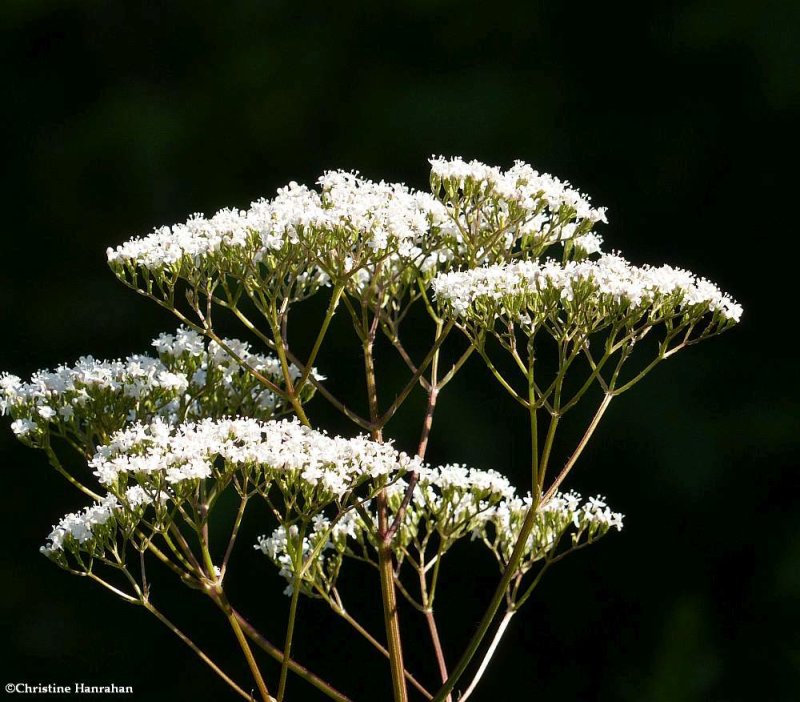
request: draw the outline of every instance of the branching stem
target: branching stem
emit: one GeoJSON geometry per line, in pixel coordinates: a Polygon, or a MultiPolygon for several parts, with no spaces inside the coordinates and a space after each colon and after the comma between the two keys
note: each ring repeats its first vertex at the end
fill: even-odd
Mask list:
{"type": "Polygon", "coordinates": [[[459,698],[459,702],[465,702],[472,694],[480,681],[500,642],[512,618],[517,611],[513,609],[509,609],[502,618],[490,645],[487,650],[475,675],[469,685],[464,691],[459,698]]]}
{"type": "Polygon", "coordinates": [[[143,604],[146,609],[168,628],[182,641],[208,666],[241,697],[248,701],[252,701],[252,696],[246,692],[234,681],[211,659],[183,632],[150,602],[146,600],[143,604]]]}

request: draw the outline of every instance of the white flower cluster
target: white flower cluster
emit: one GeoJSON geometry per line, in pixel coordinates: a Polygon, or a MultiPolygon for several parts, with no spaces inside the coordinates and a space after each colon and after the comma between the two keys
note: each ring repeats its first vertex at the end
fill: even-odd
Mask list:
{"type": "MultiPolygon", "coordinates": [[[[157,350],[161,359],[172,371],[188,373],[189,388],[203,388],[205,396],[218,394],[224,414],[248,414],[257,409],[276,411],[285,411],[286,405],[272,392],[264,388],[250,370],[280,387],[285,384],[281,363],[275,356],[254,353],[248,342],[227,338],[221,339],[221,344],[213,340],[205,347],[202,335],[191,329],[180,327],[175,334],[162,333],[152,344],[157,350]]],[[[201,406],[205,400],[201,396],[187,414],[187,418],[200,418],[208,415],[208,408],[201,406]]],[[[293,364],[289,364],[288,371],[290,378],[295,382],[301,375],[301,371],[293,364]]],[[[306,384],[300,398],[305,402],[313,393],[313,385],[306,384]]],[[[313,368],[309,375],[318,380],[326,379],[313,368]]]]}
{"type": "Polygon", "coordinates": [[[395,247],[399,254],[408,257],[413,256],[415,247],[429,231],[432,225],[441,226],[446,220],[446,213],[442,205],[429,194],[412,190],[402,184],[370,181],[360,178],[357,173],[333,171],[324,174],[318,181],[322,191],[323,211],[325,218],[324,228],[333,230],[353,228],[371,249],[381,252],[395,247]]]}
{"type": "Polygon", "coordinates": [[[100,447],[90,463],[102,484],[114,487],[131,478],[146,484],[177,486],[184,482],[232,474],[235,470],[247,475],[252,484],[266,490],[273,484],[287,497],[287,501],[313,513],[371,479],[383,478],[414,467],[418,462],[386,443],[381,444],[361,436],[350,439],[330,436],[302,425],[295,419],[265,422],[253,419],[209,419],[172,426],[158,419],[149,424],[135,424],[115,434],[107,445],[100,447]]]}
{"type": "Polygon", "coordinates": [[[111,493],[80,511],[67,514],[53,527],[45,545],[40,548],[40,552],[49,557],[58,559],[59,555],[66,551],[81,551],[94,555],[102,554],[114,533],[113,527],[123,524],[129,532],[132,525],[138,523],[145,508],[157,501],[161,506],[170,499],[170,495],[162,491],[154,495],[137,484],[128,488],[118,496],[111,493]]]}
{"type": "Polygon", "coordinates": [[[593,208],[588,197],[575,190],[567,183],[548,174],[540,173],[524,162],[518,161],[506,171],[474,160],[467,162],[460,158],[437,157],[430,160],[432,189],[446,205],[464,238],[475,255],[466,257],[468,265],[491,264],[508,260],[513,257],[538,258],[551,246],[560,242],[569,248],[569,257],[582,258],[600,251],[603,239],[591,229],[598,223],[606,223],[605,208],[593,208]]]}
{"type": "MultiPolygon", "coordinates": [[[[520,498],[508,480],[499,473],[453,464],[438,467],[422,466],[417,468],[419,480],[393,542],[398,562],[413,551],[415,563],[427,563],[430,557],[429,550],[440,558],[460,539],[468,537],[480,539],[493,553],[502,567],[506,565],[516,542],[531,501],[531,497],[520,498]]],[[[374,555],[369,548],[375,546],[374,527],[366,523],[357,511],[347,511],[333,526],[325,516],[317,515],[301,543],[298,529],[294,526],[277,528],[270,537],[261,536],[255,546],[277,565],[281,575],[290,581],[298,568],[304,567],[303,594],[314,595],[314,588],[325,593],[334,585],[344,557],[372,560],[374,555]],[[310,554],[321,543],[315,562],[307,564],[310,554]]],[[[605,535],[612,527],[621,531],[623,516],[609,509],[603,498],[591,498],[583,502],[577,493],[557,493],[538,508],[533,531],[527,541],[520,570],[527,573],[535,561],[552,556],[563,543],[566,533],[571,547],[589,543],[605,535]]],[[[391,522],[397,515],[409,484],[401,477],[388,485],[387,494],[391,522]]]]}
{"type": "MultiPolygon", "coordinates": [[[[567,208],[577,220],[592,222],[606,222],[606,208],[593,208],[588,197],[571,187],[569,183],[546,173],[540,173],[523,161],[516,161],[512,167],[505,171],[476,160],[466,161],[459,157],[447,159],[441,156],[430,159],[432,180],[436,189],[441,186],[455,188],[462,191],[478,191],[482,196],[495,195],[508,202],[512,202],[534,214],[540,214],[544,207],[555,213],[567,208]]],[[[539,227],[546,222],[543,218],[539,227]]]]}
{"type": "Polygon", "coordinates": [[[40,552],[46,555],[51,555],[57,552],[64,551],[65,546],[72,540],[79,546],[85,545],[95,538],[96,527],[104,525],[114,517],[116,511],[119,507],[119,503],[114,495],[110,495],[78,512],[67,514],[55,525],[47,538],[48,543],[40,548],[40,552]]]}
{"type": "Polygon", "coordinates": [[[116,248],[106,249],[109,263],[134,261],[146,268],[162,268],[180,262],[183,258],[196,259],[217,252],[223,244],[231,246],[242,246],[247,243],[252,227],[248,225],[248,217],[245,211],[230,209],[222,209],[209,219],[198,213],[193,214],[185,223],[168,226],[159,227],[146,237],[132,239],[116,248]]]}
{"type": "MultiPolygon", "coordinates": [[[[565,535],[570,532],[569,547],[590,543],[604,535],[611,529],[622,530],[623,515],[610,510],[603,497],[596,497],[583,501],[578,493],[572,491],[568,493],[557,493],[538,508],[533,529],[527,540],[522,561],[519,567],[521,573],[527,572],[536,561],[553,556],[564,540],[565,535]]],[[[503,502],[493,509],[481,515],[481,524],[474,532],[474,536],[482,539],[494,554],[501,568],[505,568],[517,541],[526,515],[531,504],[531,497],[522,498],[516,497],[503,502]]]]}
{"type": "Polygon", "coordinates": [[[188,261],[196,264],[218,253],[240,251],[255,261],[262,261],[286,248],[304,244],[317,255],[325,253],[325,248],[340,250],[343,243],[349,246],[354,255],[363,245],[374,252],[395,252],[406,257],[413,256],[431,227],[446,222],[445,208],[428,194],[412,190],[401,184],[369,181],[354,173],[330,171],[319,178],[320,193],[293,182],[279,190],[276,198],[254,201],[248,210],[223,210],[208,219],[196,213],[185,223],[157,229],[146,237],[132,239],[114,249],[109,247],[107,254],[110,264],[133,264],[155,271],[188,261]]]}
{"type": "Polygon", "coordinates": [[[440,306],[450,311],[455,317],[464,319],[474,315],[482,324],[487,324],[495,317],[510,317],[513,321],[524,322],[552,312],[555,302],[557,313],[573,311],[587,318],[601,310],[606,318],[632,309],[641,311],[658,307],[663,313],[684,310],[701,315],[709,312],[728,322],[739,322],[743,308],[712,283],[687,271],[669,266],[634,266],[618,255],[603,255],[597,260],[569,261],[563,264],[551,260],[543,262],[523,261],[443,274],[434,279],[432,286],[440,306]]]}
{"type": "Polygon", "coordinates": [[[94,421],[104,416],[109,419],[115,412],[113,396],[118,396],[126,406],[125,415],[133,411],[134,407],[152,402],[157,406],[165,406],[176,401],[188,389],[189,381],[185,375],[173,372],[159,359],[136,354],[124,360],[100,361],[90,356],[81,358],[72,366],[63,365],[52,371],[45,370],[35,373],[27,383],[12,375],[4,375],[0,380],[0,410],[15,417],[11,429],[20,437],[46,430],[50,425],[73,423],[85,418],[94,421]]]}
{"type": "MultiPolygon", "coordinates": [[[[398,545],[407,546],[413,541],[436,535],[442,541],[442,552],[458,539],[468,535],[476,528],[481,515],[492,509],[502,501],[513,498],[515,490],[506,477],[495,471],[472,468],[459,464],[450,464],[437,467],[424,466],[419,472],[419,481],[409,504],[398,535],[398,545]]],[[[396,515],[406,490],[406,482],[401,480],[390,486],[388,498],[390,510],[396,515]]]]}
{"type": "Polygon", "coordinates": [[[263,535],[258,538],[254,548],[268,557],[279,569],[279,575],[287,580],[289,584],[285,591],[286,595],[292,595],[294,574],[302,571],[301,585],[303,593],[309,596],[316,595],[315,588],[319,589],[324,593],[328,593],[335,585],[346,547],[347,537],[355,538],[359,520],[355,511],[349,510],[340,515],[338,519],[331,521],[323,514],[317,514],[312,518],[309,531],[300,540],[300,530],[294,523],[287,528],[282,525],[276,528],[270,536],[263,535]],[[307,563],[315,549],[317,554],[313,562],[307,563]]]}
{"type": "MultiPolygon", "coordinates": [[[[122,360],[104,361],[85,356],[72,366],[62,365],[52,371],[45,370],[35,373],[28,382],[9,374],[0,376],[0,412],[13,416],[12,430],[21,438],[36,442],[48,431],[59,430],[81,437],[102,439],[131,421],[147,421],[157,415],[175,423],[178,419],[238,413],[268,417],[285,409],[285,404],[213,341],[206,347],[202,336],[192,330],[181,328],[174,334],[163,333],[152,343],[160,357],[134,355],[122,360]]],[[[222,341],[251,368],[280,386],[284,383],[280,365],[276,358],[252,353],[248,344],[234,339],[222,341]]],[[[293,365],[289,370],[295,380],[300,374],[293,365]]],[[[314,389],[309,386],[305,394],[307,398],[314,389]]]]}
{"type": "MultiPolygon", "coordinates": [[[[434,467],[417,464],[418,482],[393,543],[401,561],[404,551],[438,537],[436,547],[442,555],[459,539],[468,536],[484,522],[483,514],[505,501],[513,498],[515,491],[506,478],[495,471],[484,471],[457,464],[434,467]]],[[[312,522],[312,528],[304,538],[301,552],[298,530],[293,526],[288,529],[279,526],[270,537],[261,536],[255,547],[266,555],[278,566],[281,575],[290,581],[297,568],[305,567],[303,593],[313,597],[315,590],[328,593],[335,583],[344,557],[355,555],[359,550],[359,558],[371,559],[370,545],[375,546],[374,524],[378,517],[372,515],[373,525],[368,524],[356,510],[349,510],[332,523],[323,515],[317,515],[312,522]],[[313,549],[322,542],[315,561],[306,567],[306,562],[313,549]]],[[[398,472],[386,489],[391,521],[397,516],[409,485],[398,472]]]]}
{"type": "Polygon", "coordinates": [[[604,209],[591,207],[588,199],[557,178],[539,173],[520,161],[506,171],[474,161],[431,159],[434,195],[413,190],[402,184],[370,181],[353,172],[328,171],[317,180],[318,191],[293,182],[279,190],[274,198],[254,201],[247,210],[224,209],[208,219],[196,213],[184,223],[157,229],[147,236],[135,238],[107,251],[108,261],[119,276],[135,279],[137,270],[174,285],[179,278],[196,285],[219,275],[258,277],[266,295],[279,294],[285,299],[299,300],[331,281],[344,282],[348,291],[360,294],[379,278],[384,294],[402,297],[417,274],[426,277],[463,264],[505,261],[534,242],[533,256],[537,256],[549,245],[574,239],[575,248],[583,257],[599,250],[601,238],[590,230],[595,223],[605,221],[604,209]],[[490,200],[473,208],[460,200],[477,189],[490,200]]]}
{"type": "MultiPolygon", "coordinates": [[[[397,539],[397,545],[401,548],[424,546],[429,535],[436,534],[441,543],[436,545],[442,554],[457,540],[468,536],[481,537],[499,558],[507,560],[516,541],[531,499],[518,497],[514,488],[505,477],[494,471],[486,471],[455,464],[421,470],[418,488],[414,492],[397,539]]],[[[600,537],[613,527],[620,530],[622,526],[622,515],[610,511],[603,498],[590,498],[582,504],[580,494],[559,492],[539,507],[534,528],[526,546],[525,557],[526,569],[534,561],[553,550],[567,530],[572,529],[572,544],[600,537]]],[[[389,505],[395,514],[402,494],[403,480],[391,486],[389,505]]],[[[357,521],[357,527],[364,529],[363,523],[357,521]]]]}

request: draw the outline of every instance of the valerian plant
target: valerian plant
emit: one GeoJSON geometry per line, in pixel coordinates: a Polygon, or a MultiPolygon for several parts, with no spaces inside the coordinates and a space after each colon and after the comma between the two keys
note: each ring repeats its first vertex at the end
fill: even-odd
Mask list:
{"type": "MultiPolygon", "coordinates": [[[[691,344],[723,332],[740,320],[742,308],[710,282],[678,268],[631,265],[617,253],[604,253],[597,228],[606,214],[568,184],[517,161],[508,171],[458,158],[432,158],[429,194],[339,171],[324,173],[314,189],[292,183],[271,199],[161,229],[108,250],[109,267],[125,285],[173,313],[182,326],[153,340],[154,353],[108,362],[83,357],[74,365],[36,373],[26,382],[11,374],[0,377],[0,407],[20,441],[44,452],[52,466],[91,500],[86,508],[57,522],[41,550],[52,561],[155,615],[241,698],[284,701],[290,674],[297,675],[333,701],[348,702],[339,681],[325,681],[295,659],[294,633],[301,597],[326,605],[387,659],[394,702],[420,697],[437,702],[470,698],[512,619],[552,564],[622,526],[622,517],[600,499],[560,490],[613,399],[632,387],[660,362],[691,344]],[[433,467],[424,461],[438,399],[470,357],[478,358],[529,419],[530,441],[529,481],[518,491],[501,473],[454,464],[433,467]],[[489,550],[500,571],[499,581],[471,640],[450,667],[436,625],[436,598],[446,556],[458,541],[489,550]],[[224,584],[246,509],[258,501],[268,516],[251,557],[265,556],[286,582],[288,625],[281,644],[270,642],[231,602],[224,584]],[[147,570],[152,561],[165,565],[181,583],[203,592],[227,620],[253,679],[236,682],[156,606],[147,570]],[[345,404],[321,375],[328,331],[338,310],[343,310],[363,363],[364,410],[345,404]],[[385,633],[373,635],[347,609],[338,576],[354,560],[376,568],[375,595],[383,604],[385,633]],[[431,640],[430,670],[410,671],[405,663],[397,601],[402,597],[424,618],[431,640]],[[392,418],[415,389],[427,396],[417,445],[403,453],[389,439],[392,418]],[[572,454],[557,462],[553,455],[555,435],[572,408],[600,396],[593,415],[572,454]],[[350,438],[330,437],[310,421],[305,406],[318,395],[342,412],[360,433],[350,438]],[[306,353],[290,342],[289,319],[304,315],[304,302],[324,296],[325,314],[306,353]],[[379,336],[408,369],[405,384],[386,402],[374,353],[379,336]],[[260,348],[218,334],[218,318],[234,319],[260,348]],[[224,495],[233,495],[239,507],[231,524],[218,505],[224,495]],[[431,339],[423,353],[406,346],[410,318],[413,337],[431,339]],[[223,543],[210,543],[209,532],[229,534],[223,543]],[[277,663],[272,669],[256,656],[259,649],[277,663]]],[[[360,597],[369,592],[372,580],[360,584],[360,597]]]]}

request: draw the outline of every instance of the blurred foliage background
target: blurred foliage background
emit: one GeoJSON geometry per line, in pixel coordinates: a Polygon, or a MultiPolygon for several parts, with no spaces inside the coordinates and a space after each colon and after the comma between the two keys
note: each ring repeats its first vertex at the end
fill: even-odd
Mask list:
{"type": "MultiPolygon", "coordinates": [[[[625,530],[553,570],[510,632],[476,699],[598,700],[620,702],[795,701],[800,693],[800,525],[798,517],[797,250],[797,131],[800,112],[800,5],[792,0],[706,0],[624,3],[409,0],[404,3],[296,3],[279,0],[155,3],[89,0],[6,0],[0,5],[4,230],[0,295],[0,367],[21,375],[90,353],[103,358],[144,351],[153,335],[175,327],[171,317],[121,287],[104,265],[104,247],[195,212],[246,204],[291,180],[311,183],[325,168],[357,168],[367,175],[425,187],[430,154],[461,155],[507,166],[517,157],[569,180],[610,210],[604,239],[634,261],[679,264],[712,278],[745,304],[745,319],[733,333],[679,355],[615,404],[572,480],[575,489],[602,493],[627,516],[625,530]]],[[[223,699],[226,691],[156,620],[46,562],[36,551],[52,523],[83,500],[5,428],[0,434],[2,480],[2,681],[133,684],[136,700],[223,699]]],[[[430,458],[498,468],[521,481],[525,462],[524,420],[475,361],[440,401],[430,458]]],[[[307,603],[295,653],[361,700],[388,699],[385,664],[315,603],[307,603]]],[[[497,578],[493,565],[465,552],[452,563],[440,607],[449,659],[455,660],[497,578]]],[[[246,525],[233,590],[240,607],[278,640],[286,612],[277,575],[248,546],[263,529],[256,518],[246,525]]],[[[235,671],[244,673],[228,634],[203,598],[164,583],[160,602],[235,671]]],[[[404,613],[411,665],[430,656],[411,612],[404,613]]],[[[320,365],[329,376],[353,362],[354,349],[341,342],[320,365]]],[[[351,598],[377,632],[380,617],[356,589],[351,598]]],[[[316,698],[297,680],[288,688],[296,700],[316,698]]],[[[332,416],[319,398],[311,416],[325,423],[332,416]]],[[[402,417],[395,433],[402,448],[410,447],[402,417]]]]}

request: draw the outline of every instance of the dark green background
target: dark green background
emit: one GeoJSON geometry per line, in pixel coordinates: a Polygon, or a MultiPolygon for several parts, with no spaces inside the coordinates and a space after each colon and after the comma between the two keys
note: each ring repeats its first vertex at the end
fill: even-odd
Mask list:
{"type": "MultiPolygon", "coordinates": [[[[123,288],[105,267],[104,247],[194,212],[250,202],[292,179],[309,183],[326,168],[357,168],[367,175],[425,187],[430,153],[458,154],[508,166],[517,157],[570,180],[610,210],[606,244],[634,260],[682,264],[717,281],[745,305],[744,322],[729,335],[679,355],[613,406],[571,484],[580,490],[604,493],[626,516],[626,530],[554,569],[513,627],[477,699],[640,702],[784,702],[800,698],[800,521],[797,516],[797,301],[797,132],[800,103],[800,5],[792,0],[599,3],[419,0],[402,3],[172,2],[5,0],[0,8],[4,233],[0,287],[0,367],[22,375],[88,353],[104,358],[142,351],[157,332],[174,326],[170,317],[123,288]]],[[[224,699],[225,689],[152,619],[52,566],[36,552],[51,523],[82,500],[4,428],[0,440],[2,480],[2,681],[134,684],[137,700],[224,699]]],[[[521,482],[526,458],[522,420],[476,362],[443,398],[430,457],[498,468],[521,482]]],[[[296,655],[327,673],[360,700],[387,700],[384,663],[314,602],[306,604],[296,655]]],[[[492,588],[494,568],[467,548],[453,560],[440,606],[449,657],[454,660],[492,588]]],[[[282,584],[248,545],[262,529],[256,518],[247,524],[232,589],[246,612],[279,639],[285,601],[275,598],[282,584]]],[[[201,597],[165,585],[160,602],[236,671],[243,672],[229,635],[201,597]]],[[[411,663],[429,659],[426,640],[404,612],[411,663]]],[[[377,597],[376,581],[350,597],[377,632],[381,625],[367,599],[377,597]]],[[[329,375],[354,363],[355,348],[342,347],[321,364],[329,375]]],[[[316,699],[298,680],[289,687],[295,700],[316,699]]],[[[402,421],[396,428],[400,446],[411,448],[410,430],[402,421]]],[[[318,399],[311,414],[321,422],[332,416],[318,399]]]]}

